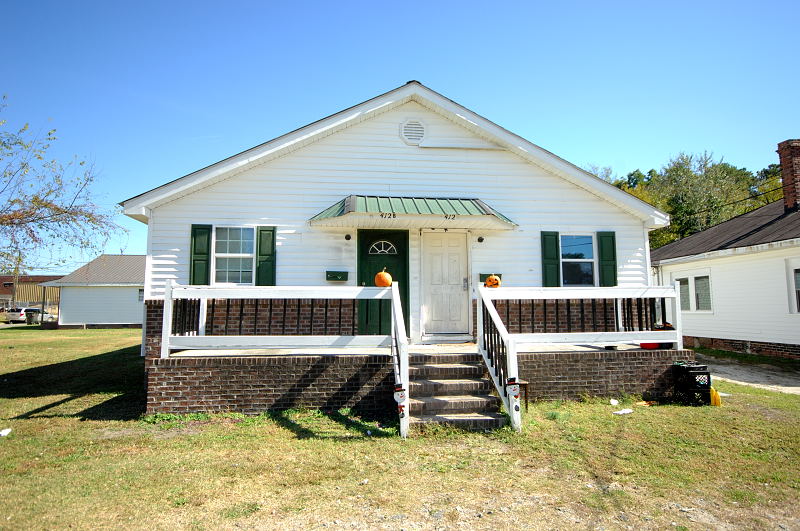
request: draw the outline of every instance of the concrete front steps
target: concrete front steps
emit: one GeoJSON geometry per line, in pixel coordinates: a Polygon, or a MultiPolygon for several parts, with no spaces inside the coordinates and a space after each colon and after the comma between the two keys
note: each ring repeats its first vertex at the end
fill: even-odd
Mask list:
{"type": "Polygon", "coordinates": [[[411,354],[409,368],[410,423],[412,428],[435,424],[446,424],[464,429],[487,430],[499,428],[506,423],[506,417],[499,413],[501,402],[499,398],[490,394],[493,389],[493,384],[488,378],[484,377],[485,369],[482,358],[475,351],[443,354],[411,354]]]}

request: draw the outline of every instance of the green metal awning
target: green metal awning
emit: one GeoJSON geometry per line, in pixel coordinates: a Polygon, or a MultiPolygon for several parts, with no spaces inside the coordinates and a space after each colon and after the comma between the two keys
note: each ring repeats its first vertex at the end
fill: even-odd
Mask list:
{"type": "Polygon", "coordinates": [[[350,195],[337,202],[308,220],[312,226],[371,228],[465,228],[507,230],[513,229],[515,225],[511,220],[479,199],[450,198],[403,197],[350,195]]]}

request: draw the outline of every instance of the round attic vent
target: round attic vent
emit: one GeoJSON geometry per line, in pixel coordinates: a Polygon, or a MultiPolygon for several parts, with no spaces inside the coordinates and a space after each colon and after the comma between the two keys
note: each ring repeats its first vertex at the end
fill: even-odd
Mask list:
{"type": "Polygon", "coordinates": [[[415,120],[408,120],[401,125],[401,137],[408,145],[419,145],[425,135],[425,127],[422,122],[415,120]]]}

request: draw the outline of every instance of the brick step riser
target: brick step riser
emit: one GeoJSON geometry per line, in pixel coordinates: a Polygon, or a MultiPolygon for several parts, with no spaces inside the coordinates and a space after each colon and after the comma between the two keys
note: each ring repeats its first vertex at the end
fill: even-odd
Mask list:
{"type": "Polygon", "coordinates": [[[409,354],[409,364],[414,365],[434,363],[462,363],[467,364],[482,363],[483,361],[482,357],[478,354],[471,353],[469,354],[438,354],[434,355],[416,354],[409,354]]]}
{"type": "Polygon", "coordinates": [[[420,366],[409,366],[409,375],[410,379],[449,379],[481,378],[484,373],[483,367],[477,365],[466,367],[442,367],[420,366]]]}
{"type": "Polygon", "coordinates": [[[413,398],[445,395],[487,394],[492,391],[492,386],[491,382],[477,382],[468,384],[464,383],[450,383],[422,384],[411,381],[410,386],[410,396],[413,398]]]}
{"type": "Polygon", "coordinates": [[[459,421],[433,422],[422,422],[412,417],[410,419],[410,426],[412,429],[421,429],[428,425],[432,425],[436,424],[453,426],[457,428],[468,430],[475,430],[479,431],[484,430],[492,430],[500,428],[505,425],[504,419],[494,419],[459,421]]]}
{"type": "Polygon", "coordinates": [[[411,414],[425,414],[429,415],[453,413],[497,413],[500,409],[499,405],[495,404],[476,404],[471,403],[441,404],[426,404],[414,403],[410,404],[410,410],[411,414]]]}

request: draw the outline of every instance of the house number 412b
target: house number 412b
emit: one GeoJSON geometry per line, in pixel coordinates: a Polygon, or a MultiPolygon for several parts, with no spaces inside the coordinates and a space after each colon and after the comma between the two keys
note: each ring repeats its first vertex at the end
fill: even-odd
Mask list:
{"type": "Polygon", "coordinates": [[[396,218],[396,213],[384,212],[383,211],[380,215],[381,218],[387,218],[392,219],[396,218]]]}

